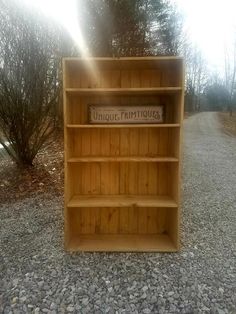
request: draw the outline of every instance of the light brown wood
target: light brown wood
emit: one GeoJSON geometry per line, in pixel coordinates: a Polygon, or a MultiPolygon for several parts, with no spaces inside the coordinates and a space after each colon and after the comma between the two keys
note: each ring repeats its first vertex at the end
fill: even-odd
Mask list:
{"type": "Polygon", "coordinates": [[[173,208],[177,207],[177,203],[174,200],[167,196],[140,195],[114,195],[110,194],[109,197],[106,195],[77,195],[73,196],[71,200],[67,204],[68,207],[76,207],[74,208],[81,207],[169,207],[173,208]]]}
{"type": "Polygon", "coordinates": [[[179,128],[180,126],[179,122],[174,124],[129,124],[131,125],[123,124],[103,124],[105,125],[99,124],[92,124],[94,125],[86,124],[67,124],[66,127],[69,128],[179,128]]]}
{"type": "Polygon", "coordinates": [[[154,252],[159,251],[173,252],[179,249],[180,202],[181,150],[184,88],[184,71],[182,58],[176,57],[141,57],[139,58],[90,58],[86,59],[72,58],[64,58],[63,63],[64,131],[65,145],[65,249],[73,251],[141,251],[154,252]],[[88,111],[89,105],[98,106],[134,106],[164,106],[164,123],[158,124],[90,124],[88,111]]]}
{"type": "Polygon", "coordinates": [[[134,94],[141,95],[147,95],[164,94],[168,94],[177,93],[182,91],[182,87],[165,87],[153,88],[149,88],[145,87],[147,88],[95,88],[97,89],[91,88],[68,88],[65,90],[67,94],[68,93],[82,95],[132,95],[136,95],[134,94]]]}
{"type": "Polygon", "coordinates": [[[127,235],[129,234],[123,235],[119,234],[113,235],[114,234],[104,235],[90,235],[81,235],[72,239],[69,243],[67,249],[70,251],[96,251],[100,252],[105,251],[115,252],[116,251],[121,252],[125,252],[129,251],[134,252],[174,252],[178,250],[174,243],[168,235],[127,235]]]}
{"type": "Polygon", "coordinates": [[[143,157],[135,156],[115,157],[109,157],[96,156],[92,157],[78,157],[70,158],[69,157],[68,162],[72,163],[81,162],[178,162],[178,158],[170,157],[143,157]]]}

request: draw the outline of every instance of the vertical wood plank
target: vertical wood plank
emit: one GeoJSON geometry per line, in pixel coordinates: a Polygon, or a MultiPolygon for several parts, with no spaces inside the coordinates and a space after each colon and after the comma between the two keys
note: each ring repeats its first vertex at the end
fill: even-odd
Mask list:
{"type": "Polygon", "coordinates": [[[165,163],[160,163],[159,166],[159,195],[169,195],[168,182],[168,170],[167,172],[168,165],[165,163]]]}
{"type": "Polygon", "coordinates": [[[120,164],[116,162],[112,163],[110,163],[108,164],[109,168],[110,179],[109,180],[107,183],[108,186],[109,184],[110,190],[109,194],[115,195],[119,194],[120,184],[119,176],[120,168],[120,164]]]}
{"type": "Polygon", "coordinates": [[[150,87],[151,85],[150,70],[142,69],[141,74],[141,87],[150,87]]]}
{"type": "Polygon", "coordinates": [[[89,156],[91,153],[91,130],[89,129],[81,129],[81,155],[84,156],[89,156]]]}
{"type": "Polygon", "coordinates": [[[91,194],[91,164],[87,163],[81,163],[80,165],[81,176],[81,180],[82,194],[91,194]]]}
{"type": "Polygon", "coordinates": [[[153,157],[157,156],[159,155],[158,148],[160,130],[158,129],[150,128],[148,131],[148,156],[153,157]]]}
{"type": "Polygon", "coordinates": [[[95,211],[93,215],[94,223],[94,233],[97,234],[101,233],[101,213],[100,208],[95,208],[95,211]]]}
{"type": "Polygon", "coordinates": [[[169,213],[167,208],[158,208],[157,225],[157,229],[159,234],[161,234],[167,231],[166,220],[171,218],[172,212],[174,211],[170,212],[169,213]],[[168,212],[168,216],[167,214],[168,212]]]}
{"type": "Polygon", "coordinates": [[[135,88],[139,88],[141,85],[141,83],[140,70],[131,70],[130,73],[130,77],[131,75],[130,79],[131,83],[131,87],[135,88]]]}
{"type": "Polygon", "coordinates": [[[91,217],[92,217],[91,209],[89,208],[81,208],[80,211],[80,230],[81,234],[89,234],[93,233],[94,226],[92,225],[92,221],[91,217]]]}
{"type": "Polygon", "coordinates": [[[148,175],[148,164],[146,163],[138,163],[138,194],[141,195],[147,195],[148,193],[149,188],[148,175]]]}
{"type": "Polygon", "coordinates": [[[80,85],[81,88],[89,88],[90,86],[90,80],[88,72],[87,73],[86,68],[83,68],[85,69],[81,70],[81,74],[80,85]]]}
{"type": "Polygon", "coordinates": [[[159,145],[159,155],[162,156],[167,156],[168,146],[167,147],[168,141],[168,129],[166,128],[164,128],[160,130],[159,145]]]}
{"type": "Polygon", "coordinates": [[[101,221],[101,216],[100,209],[98,208],[90,208],[90,234],[98,234],[102,231],[100,229],[101,221]]]}
{"type": "Polygon", "coordinates": [[[101,88],[107,88],[111,87],[112,72],[110,70],[106,70],[102,69],[101,72],[101,76],[100,80],[101,84],[101,88]]]}
{"type": "Polygon", "coordinates": [[[90,70],[90,82],[89,86],[92,88],[99,88],[101,86],[100,77],[101,79],[100,72],[99,70],[95,68],[96,69],[90,70]]]}
{"type": "Polygon", "coordinates": [[[92,102],[91,101],[92,99],[88,97],[81,97],[80,103],[79,106],[75,105],[76,110],[75,117],[79,116],[79,124],[87,124],[88,122],[88,104],[92,102]]]}
{"type": "Polygon", "coordinates": [[[141,234],[146,234],[147,232],[147,209],[145,208],[138,208],[138,233],[141,234]]]}
{"type": "Polygon", "coordinates": [[[129,129],[123,128],[125,129],[120,129],[120,156],[129,156],[130,142],[130,133],[129,129]]]}
{"type": "Polygon", "coordinates": [[[157,69],[153,70],[151,70],[150,77],[150,83],[151,87],[160,87],[161,85],[161,80],[160,71],[157,69]]]}
{"type": "Polygon", "coordinates": [[[100,208],[101,215],[101,219],[100,232],[106,234],[115,234],[119,232],[119,208],[100,208]]]}
{"type": "Polygon", "coordinates": [[[110,155],[113,156],[118,156],[120,153],[119,149],[120,147],[120,137],[119,130],[117,129],[110,129],[110,155]]]}
{"type": "Polygon", "coordinates": [[[129,194],[133,195],[138,194],[138,164],[134,162],[135,163],[129,163],[129,190],[129,194]]]}
{"type": "Polygon", "coordinates": [[[112,70],[111,75],[111,87],[113,88],[117,88],[121,87],[121,74],[120,70],[112,70]]]}
{"type": "Polygon", "coordinates": [[[147,233],[150,234],[155,234],[159,233],[158,226],[158,217],[157,208],[148,208],[146,209],[147,217],[147,233]]]}
{"type": "Polygon", "coordinates": [[[83,175],[82,171],[83,169],[81,164],[68,164],[68,168],[70,180],[71,187],[73,191],[73,194],[81,194],[85,193],[84,186],[82,182],[84,173],[83,175]]]}
{"type": "Polygon", "coordinates": [[[101,129],[100,132],[101,148],[101,155],[104,156],[110,156],[110,129],[101,129]]]}
{"type": "Polygon", "coordinates": [[[128,194],[129,192],[129,163],[122,162],[120,163],[119,176],[119,194],[128,194]]]}
{"type": "Polygon", "coordinates": [[[129,88],[131,86],[130,71],[128,70],[121,70],[121,87],[124,88],[129,88]]]}
{"type": "Polygon", "coordinates": [[[148,154],[149,148],[148,150],[149,140],[149,136],[148,136],[149,134],[148,129],[139,129],[139,155],[142,156],[147,156],[148,154]]]}
{"type": "Polygon", "coordinates": [[[129,155],[132,156],[138,156],[139,150],[139,129],[130,129],[129,134],[129,155]]]}
{"type": "Polygon", "coordinates": [[[120,208],[120,219],[119,232],[123,234],[137,234],[138,232],[138,211],[136,207],[129,207],[127,208],[120,208]]]}
{"type": "Polygon", "coordinates": [[[123,207],[121,207],[119,211],[119,233],[124,234],[128,234],[130,233],[129,222],[129,208],[123,207]]]}
{"type": "Polygon", "coordinates": [[[110,172],[109,163],[101,163],[101,194],[104,195],[110,194],[110,172]]]}
{"type": "Polygon", "coordinates": [[[72,147],[71,148],[71,152],[70,156],[73,157],[78,157],[82,155],[82,147],[81,134],[81,130],[76,130],[76,129],[74,130],[70,130],[72,143],[71,142],[72,147]]]}
{"type": "Polygon", "coordinates": [[[133,206],[133,207],[128,208],[128,226],[129,230],[128,233],[133,234],[139,233],[138,232],[138,212],[137,207],[133,206]]]}
{"type": "Polygon", "coordinates": [[[91,194],[95,194],[97,195],[101,193],[101,164],[99,163],[91,163],[90,166],[91,167],[90,172],[90,180],[91,190],[91,194]]]}
{"type": "Polygon", "coordinates": [[[152,162],[148,164],[148,194],[151,195],[156,195],[157,193],[158,180],[157,165],[156,163],[152,163],[152,162]]]}
{"type": "Polygon", "coordinates": [[[100,129],[91,129],[90,134],[90,155],[95,156],[100,156],[101,154],[101,144],[100,139],[101,141],[100,133],[100,129]]]}
{"type": "Polygon", "coordinates": [[[70,66],[69,65],[70,70],[69,68],[69,73],[68,73],[70,78],[69,87],[75,88],[81,85],[81,78],[82,80],[81,72],[81,68],[77,65],[76,67],[70,66]]]}

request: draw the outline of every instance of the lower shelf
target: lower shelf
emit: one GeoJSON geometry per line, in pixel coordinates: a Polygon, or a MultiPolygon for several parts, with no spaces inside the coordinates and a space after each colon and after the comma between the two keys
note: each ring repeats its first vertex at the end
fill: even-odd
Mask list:
{"type": "Polygon", "coordinates": [[[141,207],[178,207],[177,203],[171,198],[168,196],[164,196],[142,195],[76,195],[68,202],[67,207],[130,207],[134,206],[141,207]]]}
{"type": "Polygon", "coordinates": [[[68,244],[66,245],[66,249],[70,251],[92,251],[127,252],[127,251],[132,252],[175,252],[179,250],[174,244],[168,235],[153,235],[131,234],[115,235],[109,234],[111,235],[83,235],[77,236],[70,240],[68,244]]]}

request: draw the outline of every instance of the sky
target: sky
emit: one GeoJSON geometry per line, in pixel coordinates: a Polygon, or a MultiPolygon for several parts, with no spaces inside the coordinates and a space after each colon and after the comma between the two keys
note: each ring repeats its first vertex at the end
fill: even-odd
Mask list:
{"type": "Polygon", "coordinates": [[[221,72],[224,66],[225,50],[230,51],[236,38],[236,0],[173,0],[180,8],[184,15],[184,21],[185,28],[193,42],[197,44],[211,67],[221,72]]]}
{"type": "MultiPolygon", "coordinates": [[[[236,32],[236,0],[170,0],[174,3],[176,3],[180,10],[184,15],[184,27],[192,42],[198,46],[202,50],[203,54],[210,66],[217,71],[222,71],[224,64],[225,47],[229,47],[234,40],[233,37],[236,32]]],[[[23,0],[30,5],[34,5],[43,11],[48,16],[54,18],[63,24],[80,47],[82,51],[86,55],[86,42],[81,33],[77,17],[76,16],[76,0],[23,0]]],[[[87,0],[78,0],[82,2],[87,0]]]]}

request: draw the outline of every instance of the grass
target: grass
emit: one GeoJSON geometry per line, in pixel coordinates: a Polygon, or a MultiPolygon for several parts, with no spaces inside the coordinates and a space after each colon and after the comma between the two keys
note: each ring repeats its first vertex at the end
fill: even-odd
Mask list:
{"type": "Polygon", "coordinates": [[[230,115],[227,111],[227,113],[223,112],[225,113],[220,112],[219,115],[219,119],[221,123],[223,128],[226,132],[236,136],[236,112],[233,112],[233,114],[231,117],[230,115]]]}

